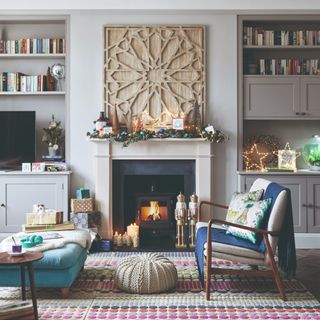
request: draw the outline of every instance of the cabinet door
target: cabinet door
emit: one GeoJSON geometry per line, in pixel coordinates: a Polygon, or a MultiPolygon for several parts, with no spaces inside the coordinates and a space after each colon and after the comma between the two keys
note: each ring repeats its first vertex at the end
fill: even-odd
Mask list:
{"type": "Polygon", "coordinates": [[[26,219],[25,214],[28,212],[32,212],[32,208],[33,204],[40,203],[45,204],[46,207],[59,210],[63,210],[63,184],[61,179],[53,177],[39,177],[35,176],[33,177],[11,177],[1,178],[0,183],[1,196],[2,196],[1,202],[5,206],[0,208],[0,232],[16,232],[21,231],[21,225],[26,223],[26,219]]]}
{"type": "Polygon", "coordinates": [[[307,192],[307,183],[305,177],[282,177],[275,175],[264,175],[254,176],[250,175],[245,177],[245,191],[248,191],[255,180],[260,177],[265,179],[279,184],[287,188],[291,191],[291,195],[294,225],[295,232],[307,232],[307,210],[306,206],[307,192]]]}
{"type": "Polygon", "coordinates": [[[301,77],[300,81],[301,89],[301,108],[301,112],[305,112],[306,113],[305,117],[320,117],[320,78],[318,77],[309,76],[307,77],[301,77]]]}
{"type": "Polygon", "coordinates": [[[269,76],[262,77],[260,76],[244,76],[244,118],[248,119],[252,118],[253,119],[270,119],[282,117],[285,118],[293,118],[297,117],[296,113],[299,112],[299,79],[295,77],[277,76],[279,77],[269,76]]]}
{"type": "Polygon", "coordinates": [[[308,227],[308,232],[315,232],[319,233],[320,231],[320,178],[308,178],[308,183],[307,187],[308,193],[307,215],[308,227]]]}

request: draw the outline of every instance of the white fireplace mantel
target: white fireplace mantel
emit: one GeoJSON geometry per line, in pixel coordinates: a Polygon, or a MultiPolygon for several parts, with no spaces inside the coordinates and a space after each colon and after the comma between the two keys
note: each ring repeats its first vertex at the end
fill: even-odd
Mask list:
{"type": "Polygon", "coordinates": [[[200,200],[212,201],[212,143],[203,139],[196,139],[154,139],[131,144],[127,147],[123,147],[122,143],[108,141],[101,139],[89,139],[96,144],[95,161],[95,193],[97,209],[102,213],[102,218],[100,232],[101,236],[105,238],[111,238],[113,233],[112,222],[112,160],[119,160],[195,160],[195,169],[196,192],[200,200]]]}

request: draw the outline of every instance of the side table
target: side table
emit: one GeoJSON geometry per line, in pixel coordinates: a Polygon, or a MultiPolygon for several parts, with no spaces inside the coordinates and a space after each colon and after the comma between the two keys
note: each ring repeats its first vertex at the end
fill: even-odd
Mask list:
{"type": "Polygon", "coordinates": [[[22,256],[17,256],[15,257],[11,256],[6,252],[0,252],[0,265],[6,266],[10,266],[17,265],[20,267],[21,285],[22,295],[22,300],[26,300],[26,295],[25,272],[25,266],[27,267],[29,275],[29,279],[33,306],[35,320],[38,320],[38,313],[36,295],[35,291],[34,276],[32,265],[32,263],[39,260],[43,258],[43,254],[40,252],[27,252],[22,256]]]}

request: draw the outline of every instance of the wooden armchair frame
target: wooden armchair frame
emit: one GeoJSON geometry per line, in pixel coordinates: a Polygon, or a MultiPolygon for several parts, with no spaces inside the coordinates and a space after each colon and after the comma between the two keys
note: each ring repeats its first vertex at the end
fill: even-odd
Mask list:
{"type": "MultiPolygon", "coordinates": [[[[260,276],[273,277],[280,294],[281,298],[286,302],[286,297],[282,281],[280,275],[279,271],[274,258],[274,254],[269,240],[268,235],[273,236],[279,236],[280,233],[275,231],[271,231],[249,227],[242,225],[237,224],[218,219],[211,219],[208,224],[207,241],[206,255],[205,264],[205,273],[206,277],[205,282],[206,299],[210,301],[210,283],[212,274],[249,274],[253,276],[260,276]],[[228,269],[212,268],[211,264],[212,256],[212,237],[210,231],[213,223],[218,224],[222,224],[232,226],[251,231],[262,234],[266,249],[266,253],[272,270],[259,270],[257,266],[251,270],[240,270],[228,269]]],[[[222,208],[224,209],[228,209],[228,206],[206,201],[200,201],[198,221],[200,221],[202,207],[205,205],[222,208]]]]}

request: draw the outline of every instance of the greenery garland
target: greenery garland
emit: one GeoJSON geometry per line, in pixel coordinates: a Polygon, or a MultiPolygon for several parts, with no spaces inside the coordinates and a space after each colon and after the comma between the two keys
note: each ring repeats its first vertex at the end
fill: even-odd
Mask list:
{"type": "Polygon", "coordinates": [[[190,128],[182,130],[166,129],[160,129],[159,131],[155,131],[144,129],[140,129],[131,133],[126,130],[127,129],[122,130],[117,133],[105,133],[95,130],[91,133],[87,131],[87,136],[92,139],[105,139],[109,140],[123,143],[123,146],[126,147],[131,144],[136,142],[149,140],[152,139],[181,138],[179,139],[202,138],[208,141],[217,143],[221,143],[226,140],[226,136],[222,131],[213,129],[212,126],[206,126],[201,129],[197,128],[190,128]]]}

